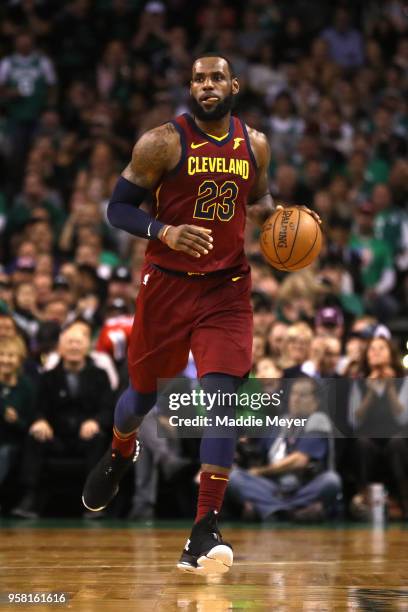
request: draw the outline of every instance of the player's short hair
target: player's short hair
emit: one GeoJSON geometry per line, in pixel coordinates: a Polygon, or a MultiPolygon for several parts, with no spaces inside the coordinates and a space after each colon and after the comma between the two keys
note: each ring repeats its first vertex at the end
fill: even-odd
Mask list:
{"type": "Polygon", "coordinates": [[[234,67],[232,63],[227,57],[222,54],[218,53],[216,51],[212,52],[205,52],[195,57],[192,64],[193,65],[199,60],[205,58],[211,57],[216,58],[220,58],[226,61],[231,77],[232,78],[236,78],[236,73],[234,67]]]}

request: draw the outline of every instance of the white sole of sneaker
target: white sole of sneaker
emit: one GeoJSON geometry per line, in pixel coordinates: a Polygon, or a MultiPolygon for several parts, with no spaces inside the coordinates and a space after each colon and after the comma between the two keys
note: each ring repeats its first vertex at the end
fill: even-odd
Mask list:
{"type": "MultiPolygon", "coordinates": [[[[90,507],[85,503],[84,496],[82,496],[82,502],[85,507],[86,508],[91,511],[93,512],[97,512],[103,510],[107,507],[108,504],[102,506],[98,508],[92,508],[90,507]]],[[[119,486],[118,486],[115,492],[113,497],[115,497],[117,494],[119,490],[119,486]]]]}
{"type": "Polygon", "coordinates": [[[102,510],[106,508],[106,506],[102,506],[99,508],[92,508],[88,506],[85,502],[83,495],[82,497],[82,502],[85,507],[86,508],[91,511],[93,512],[97,512],[102,510]]]}
{"type": "Polygon", "coordinates": [[[198,558],[197,563],[197,567],[195,567],[186,563],[178,563],[177,568],[183,572],[202,575],[217,574],[223,574],[228,572],[233,563],[233,552],[228,546],[222,545],[217,545],[210,550],[207,554],[198,558]]]}

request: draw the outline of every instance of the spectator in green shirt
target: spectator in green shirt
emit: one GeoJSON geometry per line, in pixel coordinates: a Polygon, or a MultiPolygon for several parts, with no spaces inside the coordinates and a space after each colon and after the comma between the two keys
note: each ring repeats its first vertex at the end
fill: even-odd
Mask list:
{"type": "Polygon", "coordinates": [[[408,269],[408,216],[406,212],[393,204],[390,188],[385,184],[379,184],[373,189],[372,196],[372,200],[376,214],[374,227],[375,237],[386,242],[393,256],[397,269],[403,272],[408,269]]]}
{"type": "Polygon", "coordinates": [[[41,208],[47,210],[47,215],[45,215],[50,221],[55,236],[58,236],[63,224],[65,217],[65,213],[58,205],[58,201],[53,197],[53,193],[48,189],[41,176],[35,173],[28,173],[25,178],[22,191],[16,198],[13,206],[8,214],[6,229],[6,234],[9,239],[14,234],[21,231],[28,221],[37,215],[37,209],[41,208]],[[36,213],[34,216],[34,209],[36,213]]]}
{"type": "Polygon", "coordinates": [[[361,277],[363,286],[365,306],[367,312],[376,316],[382,321],[386,320],[396,312],[396,302],[389,294],[394,289],[396,279],[395,270],[393,266],[392,253],[387,243],[383,240],[376,238],[374,234],[375,212],[372,202],[366,201],[359,205],[356,215],[356,224],[349,243],[350,247],[359,255],[361,263],[361,277]]]}
{"type": "Polygon", "coordinates": [[[53,65],[50,59],[35,49],[35,37],[28,31],[22,32],[15,36],[15,52],[5,57],[0,63],[0,96],[6,103],[10,124],[12,128],[13,141],[12,145],[13,153],[13,163],[18,164],[20,170],[22,169],[30,143],[38,118],[48,103],[55,101],[55,88],[57,80],[53,65]]]}

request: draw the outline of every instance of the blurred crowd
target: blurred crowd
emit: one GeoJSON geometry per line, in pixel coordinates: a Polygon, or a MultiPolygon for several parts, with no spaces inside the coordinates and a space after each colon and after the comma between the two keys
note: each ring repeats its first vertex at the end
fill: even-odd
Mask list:
{"type": "MultiPolygon", "coordinates": [[[[314,267],[287,275],[269,267],[259,252],[259,230],[248,222],[245,240],[253,278],[254,333],[252,378],[296,380],[288,393],[303,400],[287,400],[289,415],[302,408],[308,418],[327,412],[319,404],[319,380],[345,380],[334,424],[342,427],[347,438],[334,441],[331,420],[312,418],[307,433],[319,432],[322,444],[307,444],[299,431],[283,444],[242,438],[237,448],[237,468],[231,478],[230,515],[262,519],[281,514],[304,519],[346,512],[360,518],[368,517],[369,483],[383,481],[390,492],[390,514],[408,518],[407,358],[402,359],[408,337],[408,170],[407,153],[408,17],[403,0],[328,3],[317,0],[313,12],[304,0],[196,1],[92,0],[7,0],[0,6],[0,501],[6,514],[14,509],[21,516],[41,515],[38,493],[44,486],[45,464],[54,475],[54,485],[74,481],[73,470],[83,475],[109,441],[115,398],[127,383],[126,352],[146,242],[109,227],[104,214],[114,183],[130,157],[133,144],[142,133],[189,109],[188,86],[193,56],[215,50],[231,59],[241,85],[235,111],[251,126],[266,133],[271,146],[270,189],[276,201],[308,205],[321,215],[326,242],[314,267]],[[375,432],[376,417],[388,426],[375,432]]],[[[197,442],[160,439],[149,419],[144,426],[145,449],[141,466],[124,485],[128,497],[117,503],[117,516],[147,517],[166,514],[164,500],[172,498],[176,515],[191,515],[196,487],[193,477],[199,467],[197,442]]],[[[159,406],[155,412],[167,428],[159,406]]],[[[193,377],[192,363],[185,379],[193,377]]]]}

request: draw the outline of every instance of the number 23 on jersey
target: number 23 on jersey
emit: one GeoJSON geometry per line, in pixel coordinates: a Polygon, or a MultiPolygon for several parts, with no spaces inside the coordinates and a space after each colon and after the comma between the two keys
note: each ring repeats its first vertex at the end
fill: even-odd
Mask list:
{"type": "Polygon", "coordinates": [[[229,180],[219,185],[213,180],[206,180],[199,185],[198,192],[198,196],[195,203],[193,218],[207,220],[214,220],[216,216],[222,221],[226,222],[231,220],[235,211],[235,204],[238,194],[238,187],[235,182],[229,180]]]}

